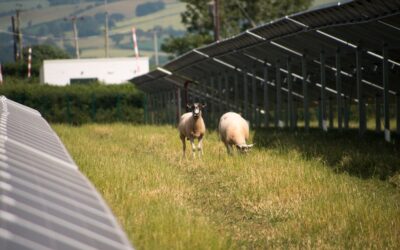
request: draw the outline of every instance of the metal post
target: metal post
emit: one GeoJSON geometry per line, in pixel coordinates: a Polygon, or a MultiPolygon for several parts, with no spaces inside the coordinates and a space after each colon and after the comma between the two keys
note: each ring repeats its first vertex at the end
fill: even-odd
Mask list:
{"type": "Polygon", "coordinates": [[[218,98],[219,102],[218,109],[218,116],[221,116],[223,111],[223,101],[222,84],[222,77],[220,74],[218,77],[218,98]]]}
{"type": "Polygon", "coordinates": [[[285,104],[287,105],[283,105],[284,117],[284,127],[287,128],[289,127],[289,111],[288,102],[287,100],[285,104]]]}
{"type": "Polygon", "coordinates": [[[281,120],[280,122],[281,117],[280,113],[281,113],[282,100],[281,99],[281,77],[280,66],[280,62],[281,61],[277,60],[276,65],[276,95],[277,95],[275,115],[275,127],[281,127],[281,120]]]}
{"type": "Polygon", "coordinates": [[[291,63],[291,59],[292,58],[288,57],[287,62],[287,68],[288,72],[287,76],[288,86],[288,108],[287,106],[288,112],[289,126],[291,130],[293,130],[295,126],[294,125],[294,118],[293,91],[292,74],[291,63]]]}
{"type": "Polygon", "coordinates": [[[240,108],[239,107],[239,98],[238,81],[238,72],[235,72],[234,75],[234,100],[236,112],[237,110],[239,113],[240,108]]]}
{"type": "Polygon", "coordinates": [[[396,96],[396,132],[399,137],[400,135],[400,93],[397,93],[396,96]]]}
{"type": "MultiPolygon", "coordinates": [[[[146,92],[144,95],[143,102],[144,118],[144,124],[148,124],[148,102],[147,104],[148,100],[148,95],[146,92]]],[[[94,121],[93,117],[92,120],[94,121]]]]}
{"type": "Polygon", "coordinates": [[[349,98],[345,98],[344,101],[344,128],[347,129],[349,128],[349,120],[350,116],[349,111],[350,103],[351,99],[349,98]]]}
{"type": "Polygon", "coordinates": [[[247,71],[245,68],[244,73],[244,115],[245,119],[248,119],[248,80],[247,71]]]}
{"type": "Polygon", "coordinates": [[[264,65],[264,90],[263,88],[264,92],[264,127],[268,128],[269,126],[269,110],[268,93],[268,70],[267,65],[264,65]]]}
{"type": "MultiPolygon", "coordinates": [[[[227,70],[224,75],[225,85],[225,110],[226,112],[229,111],[230,107],[229,109],[229,105],[229,76],[227,70]]],[[[223,113],[225,113],[224,111],[223,113]]]]}
{"type": "Polygon", "coordinates": [[[181,104],[182,100],[181,102],[181,92],[180,88],[177,88],[176,93],[177,91],[177,96],[176,94],[177,98],[176,102],[177,108],[177,123],[178,123],[181,116],[182,115],[181,104]]]}
{"type": "MultiPolygon", "coordinates": [[[[212,126],[215,125],[214,122],[216,119],[216,117],[215,102],[213,101],[212,100],[210,109],[211,115],[211,124],[212,126]]],[[[211,97],[215,98],[217,97],[215,93],[215,77],[216,76],[212,75],[210,80],[210,84],[211,88],[210,93],[211,97]]]]}
{"type": "Polygon", "coordinates": [[[304,112],[303,116],[304,116],[305,131],[308,132],[309,130],[309,107],[308,92],[307,73],[306,54],[303,54],[302,57],[302,67],[303,87],[303,108],[304,112]]]}
{"type": "Polygon", "coordinates": [[[321,64],[320,63],[321,79],[321,93],[320,112],[320,119],[323,131],[327,131],[326,116],[326,83],[325,64],[325,52],[322,50],[320,54],[320,58],[321,64]]]}
{"type": "Polygon", "coordinates": [[[383,80],[383,93],[384,113],[384,137],[387,142],[390,142],[390,122],[389,101],[389,82],[388,61],[388,47],[386,43],[383,46],[383,58],[382,62],[383,80]]]}
{"type": "Polygon", "coordinates": [[[298,125],[298,105],[296,101],[294,101],[293,104],[293,110],[294,114],[293,112],[294,116],[293,116],[294,118],[294,128],[297,129],[298,125]]]}
{"type": "Polygon", "coordinates": [[[358,105],[359,121],[359,134],[362,135],[365,133],[366,127],[365,107],[364,98],[362,78],[361,66],[362,62],[361,61],[361,57],[362,49],[360,45],[358,45],[356,51],[356,70],[357,90],[358,105]]]}
{"type": "Polygon", "coordinates": [[[328,99],[329,103],[328,102],[329,106],[328,108],[329,110],[329,129],[333,129],[334,125],[333,110],[333,100],[334,99],[330,98],[328,99]]]}
{"type": "Polygon", "coordinates": [[[252,106],[253,106],[252,110],[252,114],[251,125],[254,127],[256,127],[257,123],[257,103],[256,82],[256,78],[255,66],[253,66],[252,75],[253,75],[252,80],[252,106]]]}
{"type": "Polygon", "coordinates": [[[336,53],[336,83],[337,97],[336,95],[337,103],[337,109],[338,123],[338,127],[339,131],[342,131],[342,90],[341,71],[341,61],[340,59],[341,53],[339,48],[337,48],[336,53]]]}
{"type": "Polygon", "coordinates": [[[375,129],[378,134],[381,130],[381,117],[380,108],[381,110],[380,103],[380,95],[377,93],[375,96],[375,112],[376,124],[375,129]]]}

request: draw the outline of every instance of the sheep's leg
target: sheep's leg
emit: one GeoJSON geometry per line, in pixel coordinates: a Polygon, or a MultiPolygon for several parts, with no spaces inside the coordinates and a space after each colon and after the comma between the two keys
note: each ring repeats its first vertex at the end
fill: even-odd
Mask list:
{"type": "Polygon", "coordinates": [[[199,156],[203,156],[203,136],[200,136],[198,139],[198,146],[199,156]]]}
{"type": "Polygon", "coordinates": [[[225,145],[227,149],[227,152],[230,156],[232,154],[231,150],[232,152],[231,146],[227,143],[225,143],[225,145]]]}
{"type": "Polygon", "coordinates": [[[188,138],[190,139],[190,141],[192,148],[192,153],[194,158],[195,158],[195,154],[196,148],[194,141],[194,138],[192,137],[188,138]]]}
{"type": "Polygon", "coordinates": [[[186,140],[185,136],[182,136],[181,134],[180,138],[182,142],[183,152],[183,157],[185,157],[186,146],[186,142],[185,138],[186,140]]]}

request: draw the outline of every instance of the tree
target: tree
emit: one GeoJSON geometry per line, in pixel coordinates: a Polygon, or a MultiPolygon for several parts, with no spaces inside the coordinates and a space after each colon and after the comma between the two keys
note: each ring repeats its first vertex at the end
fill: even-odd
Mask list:
{"type": "Polygon", "coordinates": [[[111,38],[115,43],[117,47],[118,45],[119,47],[120,42],[124,39],[125,35],[123,34],[114,34],[116,35],[112,35],[111,38]]]}
{"type": "MultiPolygon", "coordinates": [[[[63,50],[57,47],[46,44],[41,44],[43,45],[36,45],[32,46],[32,64],[41,64],[43,60],[50,59],[67,59],[71,58],[69,54],[63,50]]],[[[24,58],[28,58],[28,49],[26,46],[23,51],[24,55],[24,58]]]]}
{"type": "MultiPolygon", "coordinates": [[[[35,77],[39,76],[40,67],[44,59],[66,59],[70,57],[65,51],[57,47],[45,44],[41,45],[37,45],[33,46],[32,47],[31,75],[35,77]]],[[[23,50],[25,61],[23,62],[10,63],[4,64],[4,71],[3,69],[5,75],[25,78],[27,75],[27,69],[28,47],[24,47],[23,50]]]]}
{"type": "MultiPolygon", "coordinates": [[[[312,0],[230,0],[219,0],[220,26],[220,37],[225,38],[237,34],[253,27],[270,21],[308,8],[312,2],[312,0]]],[[[172,36],[164,42],[162,46],[163,51],[170,53],[176,56],[188,51],[194,46],[198,47],[213,40],[213,19],[209,4],[210,0],[180,0],[187,4],[186,9],[181,15],[181,19],[186,28],[187,32],[185,36],[177,38],[172,36]]]]}

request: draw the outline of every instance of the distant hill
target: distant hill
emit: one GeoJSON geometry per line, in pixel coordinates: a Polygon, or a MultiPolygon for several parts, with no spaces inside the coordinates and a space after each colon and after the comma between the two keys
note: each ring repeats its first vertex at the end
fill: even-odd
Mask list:
{"type": "MultiPolygon", "coordinates": [[[[82,57],[104,57],[104,38],[105,12],[104,0],[19,0],[17,6],[15,1],[5,0],[0,0],[0,50],[7,52],[0,54],[0,62],[13,60],[12,50],[11,15],[15,15],[15,8],[21,9],[21,25],[24,38],[24,45],[43,43],[57,45],[74,55],[74,48],[72,28],[72,22],[64,20],[71,16],[84,17],[77,22],[79,37],[79,43],[82,57]]],[[[184,28],[180,21],[180,14],[185,8],[184,4],[176,0],[155,0],[151,2],[147,0],[108,0],[107,9],[109,16],[109,53],[111,57],[124,56],[133,56],[132,36],[131,30],[134,25],[137,30],[139,48],[142,55],[153,56],[153,35],[152,30],[156,28],[158,32],[160,46],[163,39],[171,35],[178,36],[184,34],[184,28]]],[[[166,60],[166,55],[160,53],[161,61],[166,60]]]]}

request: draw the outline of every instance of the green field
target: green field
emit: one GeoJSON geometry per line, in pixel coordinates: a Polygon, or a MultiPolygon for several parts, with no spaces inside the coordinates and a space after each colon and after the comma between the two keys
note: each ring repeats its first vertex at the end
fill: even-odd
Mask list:
{"type": "Polygon", "coordinates": [[[400,190],[389,177],[400,170],[400,150],[398,145],[384,143],[382,139],[370,135],[361,140],[354,132],[346,134],[323,134],[319,132],[308,134],[271,130],[252,133],[256,148],[248,155],[229,157],[214,132],[208,133],[204,143],[205,157],[193,160],[189,154],[187,159],[181,159],[181,147],[176,129],[169,126],[137,126],[125,124],[99,125],[94,124],[85,126],[52,125],[83,172],[91,180],[108,203],[137,249],[259,249],[272,248],[353,249],[400,249],[400,190]]]}

